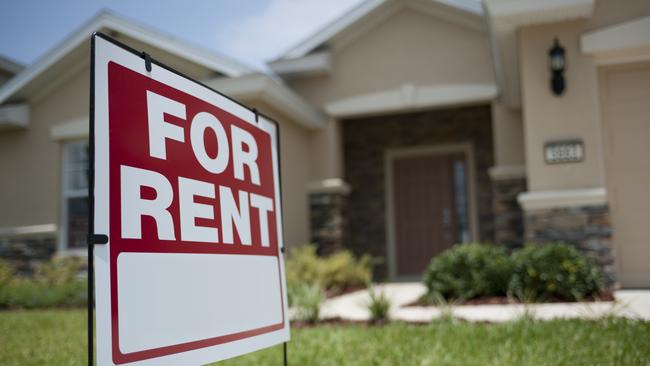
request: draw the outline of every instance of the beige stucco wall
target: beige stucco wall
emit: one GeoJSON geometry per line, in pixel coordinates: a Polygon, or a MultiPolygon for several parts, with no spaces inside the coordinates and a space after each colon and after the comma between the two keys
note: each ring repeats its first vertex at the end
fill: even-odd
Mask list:
{"type": "Polygon", "coordinates": [[[403,84],[411,83],[417,85],[461,83],[486,83],[493,82],[493,74],[487,38],[484,34],[430,15],[408,9],[404,9],[363,34],[343,48],[333,48],[331,76],[296,79],[290,85],[302,96],[320,107],[335,100],[362,94],[396,88],[403,84]]]}
{"type": "Polygon", "coordinates": [[[592,56],[581,53],[579,41],[582,34],[603,27],[650,14],[650,2],[641,0],[626,0],[623,7],[620,1],[612,0],[598,0],[595,5],[594,14],[590,19],[586,20],[549,24],[524,28],[519,31],[519,43],[523,115],[525,130],[526,156],[529,191],[581,188],[603,187],[605,178],[597,74],[597,67],[592,56]],[[585,145],[586,159],[580,163],[548,165],[544,162],[543,147],[546,141],[578,137],[583,140],[585,145]],[[567,88],[564,94],[560,98],[552,95],[549,84],[550,76],[547,53],[556,35],[566,50],[567,66],[565,76],[567,88]]]}
{"type": "Polygon", "coordinates": [[[497,102],[492,102],[492,109],[493,137],[494,144],[495,166],[521,166],[525,165],[525,150],[523,134],[523,123],[521,110],[516,110],[510,109],[497,102]]]}
{"type": "Polygon", "coordinates": [[[311,152],[310,171],[310,177],[312,181],[316,181],[331,178],[339,178],[343,177],[343,151],[341,129],[341,121],[334,119],[329,119],[323,128],[313,133],[310,138],[311,142],[309,147],[311,152]]]}
{"type": "Polygon", "coordinates": [[[87,117],[88,110],[89,68],[85,67],[69,79],[64,81],[56,90],[35,101],[30,101],[30,125],[28,129],[0,132],[0,171],[4,172],[0,181],[0,227],[9,227],[48,224],[59,224],[59,214],[61,207],[61,165],[62,157],[60,143],[53,140],[50,133],[51,126],[87,117]]]}
{"type": "Polygon", "coordinates": [[[598,100],[596,72],[592,58],[581,53],[579,47],[579,36],[584,26],[584,22],[572,22],[547,26],[525,28],[521,30],[520,52],[523,112],[524,117],[528,182],[529,191],[544,190],[600,187],[604,185],[603,176],[602,142],[598,112],[598,100]],[[581,138],[585,148],[585,161],[578,163],[558,164],[550,165],[545,163],[543,147],[546,141],[581,138]],[[547,52],[556,35],[566,50],[567,68],[565,73],[566,89],[562,96],[556,97],[550,90],[550,76],[547,52]]]}
{"type": "MultiPolygon", "coordinates": [[[[431,15],[405,8],[359,36],[342,47],[333,47],[331,75],[305,77],[289,80],[290,86],[300,95],[321,109],[328,103],[348,97],[397,88],[404,84],[424,85],[470,83],[492,83],[494,79],[487,37],[485,33],[461,26],[431,15]]],[[[313,144],[312,177],[316,179],[341,176],[340,135],[338,122],[330,121],[329,126],[314,136],[313,144]]]]}

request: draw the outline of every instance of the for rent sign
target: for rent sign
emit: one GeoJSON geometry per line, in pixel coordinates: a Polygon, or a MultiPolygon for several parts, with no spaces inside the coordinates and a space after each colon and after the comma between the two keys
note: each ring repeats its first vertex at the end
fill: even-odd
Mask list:
{"type": "Polygon", "coordinates": [[[93,138],[94,146],[94,233],[109,235],[107,245],[95,245],[98,365],[127,364],[185,365],[205,363],[239,355],[289,340],[282,254],[281,216],[276,124],[227,98],[166,68],[153,64],[149,72],[142,57],[101,35],[93,37],[94,122],[93,138]]]}

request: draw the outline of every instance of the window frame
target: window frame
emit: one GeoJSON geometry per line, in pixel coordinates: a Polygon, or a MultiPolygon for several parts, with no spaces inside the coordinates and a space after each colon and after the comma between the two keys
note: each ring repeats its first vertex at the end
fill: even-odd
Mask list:
{"type": "Polygon", "coordinates": [[[69,177],[68,173],[71,169],[70,149],[74,146],[84,145],[88,148],[90,139],[86,138],[61,141],[61,187],[60,191],[61,195],[61,214],[58,247],[58,254],[65,256],[74,256],[87,257],[87,247],[77,248],[70,248],[68,244],[69,215],[68,208],[68,200],[75,198],[84,198],[88,199],[88,188],[76,189],[70,189],[68,182],[69,177]]]}

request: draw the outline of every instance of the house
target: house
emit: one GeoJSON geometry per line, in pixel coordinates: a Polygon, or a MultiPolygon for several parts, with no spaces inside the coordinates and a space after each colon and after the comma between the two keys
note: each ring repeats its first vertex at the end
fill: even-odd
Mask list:
{"type": "Polygon", "coordinates": [[[65,254],[84,247],[84,180],[88,71],[88,33],[100,29],[222,92],[270,114],[280,122],[285,242],[290,246],[313,241],[323,253],[346,248],[384,258],[377,274],[394,280],[418,278],[431,258],[456,243],[472,241],[492,242],[516,248],[526,242],[563,241],[577,246],[600,263],[610,282],[626,287],[650,287],[650,245],[643,240],[650,236],[650,143],[650,112],[650,2],[638,0],[572,0],[486,0],[482,5],[458,0],[367,0],[269,63],[273,76],[253,71],[222,56],[215,56],[109,14],[102,14],[38,62],[20,72],[0,87],[0,169],[12,173],[0,179],[0,235],[4,252],[44,246],[65,254]]]}

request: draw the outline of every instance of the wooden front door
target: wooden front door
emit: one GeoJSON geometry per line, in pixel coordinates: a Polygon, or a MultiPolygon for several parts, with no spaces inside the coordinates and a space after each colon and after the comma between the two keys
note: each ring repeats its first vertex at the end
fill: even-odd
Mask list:
{"type": "Polygon", "coordinates": [[[392,161],[393,202],[394,238],[394,254],[395,276],[400,277],[418,277],[422,275],[431,258],[457,243],[469,240],[468,217],[467,172],[466,158],[464,153],[450,153],[395,157],[392,161]]]}

